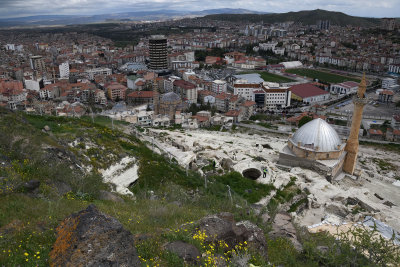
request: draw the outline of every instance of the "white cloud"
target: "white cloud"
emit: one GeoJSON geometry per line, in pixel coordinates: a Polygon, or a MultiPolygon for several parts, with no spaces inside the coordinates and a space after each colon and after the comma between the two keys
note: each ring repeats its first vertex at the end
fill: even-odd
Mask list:
{"type": "Polygon", "coordinates": [[[324,9],[338,11],[357,16],[369,16],[373,17],[396,16],[400,13],[400,0],[394,0],[323,0],[250,0],[246,1],[240,0],[162,0],[59,0],[0,0],[0,17],[9,17],[30,15],[57,14],[95,14],[132,11],[168,9],[189,10],[199,10],[228,7],[231,8],[244,8],[252,10],[271,12],[282,12],[317,9],[324,9]]]}

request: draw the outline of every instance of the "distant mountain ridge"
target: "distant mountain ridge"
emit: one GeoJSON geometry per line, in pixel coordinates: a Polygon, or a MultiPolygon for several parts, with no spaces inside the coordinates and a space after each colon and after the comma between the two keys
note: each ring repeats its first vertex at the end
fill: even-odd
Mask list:
{"type": "Polygon", "coordinates": [[[109,20],[130,20],[134,21],[147,20],[156,20],[188,16],[203,16],[215,14],[264,14],[267,12],[261,12],[244,9],[220,8],[222,9],[213,9],[198,11],[189,11],[167,10],[144,11],[121,12],[95,15],[42,15],[12,18],[0,19],[0,27],[27,26],[52,25],[84,24],[90,23],[103,22],[109,20]]]}
{"type": "Polygon", "coordinates": [[[258,22],[271,23],[284,22],[289,21],[300,22],[306,25],[315,25],[318,20],[329,20],[332,25],[344,26],[349,25],[365,27],[371,27],[376,26],[380,24],[380,18],[371,18],[351,16],[341,12],[328,11],[319,9],[316,10],[310,10],[295,12],[281,13],[259,14],[244,15],[240,14],[228,14],[208,15],[204,17],[207,19],[229,21],[247,21],[255,23],[258,22]]]}

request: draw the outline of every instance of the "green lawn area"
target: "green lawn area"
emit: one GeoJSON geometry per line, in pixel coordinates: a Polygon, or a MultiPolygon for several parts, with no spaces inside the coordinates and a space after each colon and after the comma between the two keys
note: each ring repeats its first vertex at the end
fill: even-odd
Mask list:
{"type": "Polygon", "coordinates": [[[338,75],[326,72],[316,70],[312,69],[289,69],[291,70],[286,70],[287,73],[296,74],[301,76],[305,76],[310,78],[317,79],[322,82],[333,83],[339,83],[347,81],[351,81],[360,82],[360,80],[356,78],[338,75]]]}
{"type": "Polygon", "coordinates": [[[288,82],[294,82],[294,80],[278,75],[263,71],[251,71],[253,72],[248,72],[238,73],[238,75],[247,74],[258,73],[264,81],[271,82],[285,83],[288,82]]]}
{"type": "MultiPolygon", "coordinates": [[[[100,125],[103,126],[111,128],[112,126],[112,122],[111,118],[107,117],[108,116],[95,115],[93,120],[94,122],[95,123],[100,125]]],[[[129,122],[117,120],[114,120],[114,126],[120,126],[129,125],[129,122]]],[[[92,122],[92,120],[91,116],[83,116],[81,119],[88,122],[92,122]]]]}

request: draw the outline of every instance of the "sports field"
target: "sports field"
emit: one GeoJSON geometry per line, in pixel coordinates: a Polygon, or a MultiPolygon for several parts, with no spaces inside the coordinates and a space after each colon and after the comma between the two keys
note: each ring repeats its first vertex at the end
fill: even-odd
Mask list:
{"type": "Polygon", "coordinates": [[[333,83],[339,83],[347,81],[351,81],[360,82],[360,79],[359,79],[352,77],[344,76],[316,70],[312,69],[306,69],[300,68],[302,69],[290,69],[285,71],[288,73],[295,74],[301,76],[305,76],[313,79],[317,79],[322,82],[333,83]]]}
{"type": "Polygon", "coordinates": [[[250,71],[248,72],[238,73],[239,75],[246,74],[258,73],[264,81],[268,82],[285,83],[294,82],[294,80],[278,75],[274,74],[264,71],[250,71]]]}

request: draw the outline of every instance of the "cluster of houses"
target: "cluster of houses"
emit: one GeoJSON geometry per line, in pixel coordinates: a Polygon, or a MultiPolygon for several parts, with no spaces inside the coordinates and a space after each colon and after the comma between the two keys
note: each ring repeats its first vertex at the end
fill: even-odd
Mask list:
{"type": "MultiPolygon", "coordinates": [[[[31,38],[19,36],[19,44],[5,44],[5,50],[0,50],[2,66],[15,66],[0,68],[0,105],[13,109],[33,110],[40,113],[73,116],[81,116],[94,107],[108,110],[114,103],[123,102],[131,106],[146,106],[146,111],[141,111],[142,116],[136,121],[141,125],[166,125],[170,123],[182,124],[184,128],[219,124],[226,125],[248,119],[257,111],[276,111],[291,107],[295,103],[302,103],[310,105],[323,104],[329,101],[332,94],[345,95],[354,93],[357,89],[357,83],[347,82],[327,86],[316,82],[272,83],[232,74],[222,75],[215,75],[215,69],[199,70],[200,62],[196,61],[195,51],[214,48],[241,47],[250,44],[258,43],[254,51],[266,51],[307,62],[323,61],[322,57],[349,51],[342,43],[339,32],[343,34],[348,30],[341,28],[327,31],[318,39],[315,33],[295,35],[305,29],[289,23],[280,25],[276,28],[248,27],[245,36],[237,36],[239,26],[231,25],[213,32],[201,30],[192,34],[183,33],[168,36],[168,52],[167,59],[169,72],[167,75],[148,70],[145,62],[149,57],[148,39],[143,39],[134,47],[129,46],[123,49],[115,47],[110,40],[86,34],[80,35],[70,33],[54,35],[49,37],[38,35],[34,37],[42,42],[31,44],[31,38]],[[188,111],[192,105],[201,106],[208,110],[192,115],[188,111]],[[305,54],[309,55],[305,58],[291,56],[305,54]],[[209,115],[210,110],[219,114],[214,116],[209,115]],[[309,54],[314,49],[314,55],[309,54]]],[[[267,66],[265,59],[259,56],[251,56],[237,50],[232,49],[221,57],[206,56],[203,64],[210,66],[223,64],[234,69],[263,69],[267,71],[280,72],[286,69],[304,67],[301,61],[290,61],[267,66]]],[[[398,89],[397,80],[388,78],[382,81],[382,89],[379,93],[379,102],[393,102],[394,91],[398,89]]],[[[363,49],[368,42],[356,39],[353,43],[363,49]]],[[[385,57],[385,64],[397,64],[397,58],[385,57]]],[[[379,40],[378,45],[380,49],[387,46],[379,40]]]]}
{"type": "Polygon", "coordinates": [[[393,115],[389,125],[385,127],[380,126],[382,127],[371,128],[367,130],[367,136],[372,139],[378,140],[395,141],[399,142],[400,140],[400,114],[395,114],[397,115],[393,115]]]}

